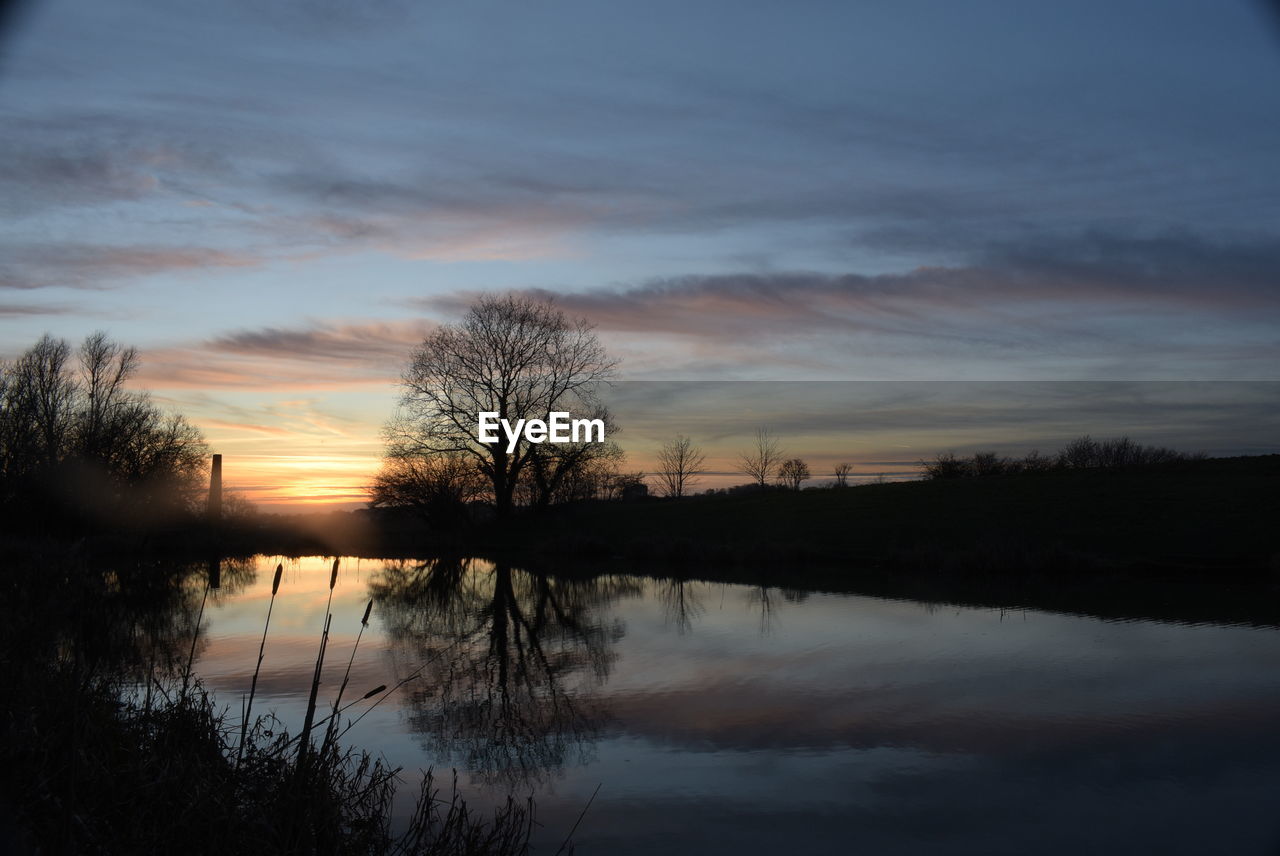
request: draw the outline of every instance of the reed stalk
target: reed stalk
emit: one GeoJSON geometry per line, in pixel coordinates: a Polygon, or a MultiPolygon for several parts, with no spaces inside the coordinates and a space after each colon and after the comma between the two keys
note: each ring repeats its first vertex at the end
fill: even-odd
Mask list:
{"type": "Polygon", "coordinates": [[[188,660],[183,674],[182,697],[187,697],[194,660],[195,651],[197,644],[204,611],[211,582],[210,575],[206,573],[204,589],[198,614],[193,631],[188,660]]]}
{"type": "Polygon", "coordinates": [[[278,563],[273,580],[271,597],[265,623],[257,661],[251,684],[251,688],[247,703],[242,715],[242,721],[236,761],[237,768],[242,759],[251,713],[261,666],[263,662],[265,653],[265,646],[275,600],[281,581],[283,568],[282,563],[278,563]]]}
{"type": "Polygon", "coordinates": [[[300,737],[298,760],[300,765],[306,758],[310,745],[310,735],[313,725],[317,697],[329,635],[332,615],[331,611],[332,599],[339,566],[339,559],[335,558],[332,565],[325,621],[311,685],[308,704],[300,737]]]}
{"type": "Polygon", "coordinates": [[[325,738],[325,743],[330,742],[335,737],[339,711],[343,694],[349,682],[350,674],[356,653],[364,632],[367,627],[373,603],[371,598],[368,602],[361,621],[361,627],[354,644],[344,676],[333,704],[333,711],[329,719],[329,724],[326,729],[325,738]]]}

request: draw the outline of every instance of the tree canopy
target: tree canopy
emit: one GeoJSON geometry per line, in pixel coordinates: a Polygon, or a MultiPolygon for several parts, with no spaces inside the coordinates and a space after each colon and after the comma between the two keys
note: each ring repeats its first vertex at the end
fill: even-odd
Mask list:
{"type": "Polygon", "coordinates": [[[139,365],[136,349],[110,341],[104,333],[94,333],[75,351],[66,341],[46,335],[13,362],[0,365],[0,502],[12,518],[24,511],[48,510],[92,519],[108,518],[116,522],[156,519],[193,509],[200,499],[207,448],[200,432],[180,415],[168,413],[157,407],[146,393],[125,388],[139,365]]]}
{"type": "Polygon", "coordinates": [[[577,417],[599,418],[612,428],[612,420],[598,398],[598,386],[612,377],[615,366],[585,319],[568,317],[550,301],[515,295],[480,297],[459,323],[440,325],[414,352],[402,376],[400,410],[386,428],[386,461],[379,479],[382,497],[393,496],[386,483],[400,472],[421,472],[421,462],[445,456],[463,456],[481,474],[500,517],[513,509],[519,489],[530,492],[533,505],[545,505],[593,464],[619,453],[613,443],[537,444],[521,437],[509,451],[506,437],[495,443],[482,442],[477,435],[478,413],[493,412],[502,420],[546,419],[552,411],[568,412],[577,417]]]}

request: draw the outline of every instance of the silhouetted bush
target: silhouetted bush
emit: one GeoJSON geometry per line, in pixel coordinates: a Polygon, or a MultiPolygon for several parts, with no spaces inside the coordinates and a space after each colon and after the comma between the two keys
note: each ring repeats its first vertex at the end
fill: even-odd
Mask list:
{"type": "Polygon", "coordinates": [[[1205,458],[1202,453],[1190,454],[1163,447],[1140,444],[1127,437],[1097,442],[1087,434],[1071,441],[1052,457],[1042,455],[1037,449],[1020,459],[1005,458],[993,451],[976,453],[964,459],[953,452],[940,453],[931,461],[920,461],[926,479],[947,479],[1030,473],[1043,473],[1055,470],[1109,470],[1165,464],[1205,458]]]}
{"type": "Polygon", "coordinates": [[[971,475],[971,465],[968,460],[959,458],[952,452],[944,452],[937,454],[932,462],[921,462],[926,478],[933,479],[953,479],[971,475]]]}

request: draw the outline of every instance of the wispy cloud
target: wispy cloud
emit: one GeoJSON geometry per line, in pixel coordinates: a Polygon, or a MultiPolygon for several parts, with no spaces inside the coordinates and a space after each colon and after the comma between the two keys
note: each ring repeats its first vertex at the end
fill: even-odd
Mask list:
{"type": "Polygon", "coordinates": [[[74,307],[64,304],[28,304],[0,303],[0,317],[24,317],[52,315],[63,315],[72,314],[77,311],[74,307]]]}
{"type": "MultiPolygon", "coordinates": [[[[1280,241],[1216,242],[1183,233],[1129,239],[1090,233],[1076,238],[987,246],[965,265],[921,268],[894,274],[776,272],[696,275],[650,280],[635,285],[567,292],[531,288],[527,294],[553,299],[569,313],[584,316],[625,344],[657,336],[685,349],[691,363],[824,369],[845,365],[856,355],[881,370],[891,362],[903,368],[920,359],[931,366],[929,377],[949,377],[947,358],[964,357],[967,368],[984,372],[1016,355],[1023,369],[1063,379],[1112,372],[1122,364],[1138,376],[1149,376],[1168,360],[1168,377],[1178,377],[1192,363],[1201,377],[1271,376],[1266,363],[1280,357],[1280,344],[1266,331],[1280,319],[1280,241]],[[1237,331],[1232,342],[1212,333],[1215,324],[1237,331]]],[[[474,293],[455,293],[414,300],[415,306],[446,315],[458,315],[476,298],[474,293]]]]}
{"type": "Polygon", "coordinates": [[[117,246],[70,244],[28,244],[6,249],[4,258],[0,263],[0,288],[27,290],[54,287],[85,289],[108,288],[123,280],[160,273],[231,267],[249,267],[259,261],[252,256],[204,247],[117,246]]]}
{"type": "Polygon", "coordinates": [[[400,322],[373,322],[336,325],[320,323],[298,328],[266,328],[240,331],[191,345],[147,350],[139,379],[148,384],[170,389],[235,388],[250,390],[322,390],[374,384],[390,385],[399,375],[413,347],[421,342],[433,325],[423,319],[400,322]]]}
{"type": "Polygon", "coordinates": [[[201,420],[202,426],[223,430],[238,431],[265,434],[273,436],[292,436],[295,432],[289,429],[277,426],[259,424],[241,423],[220,419],[206,418],[201,420]]]}

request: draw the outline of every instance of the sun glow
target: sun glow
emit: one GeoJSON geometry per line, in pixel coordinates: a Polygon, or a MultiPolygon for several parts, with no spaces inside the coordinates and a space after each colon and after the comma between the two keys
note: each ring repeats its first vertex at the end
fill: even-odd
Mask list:
{"type": "Polygon", "coordinates": [[[366,488],[377,465],[377,460],[366,455],[270,454],[235,454],[224,457],[224,477],[227,488],[240,494],[264,511],[281,512],[326,509],[348,509],[363,506],[367,500],[366,488]]]}

